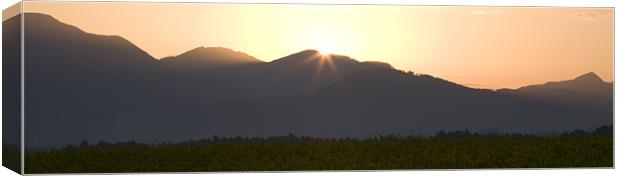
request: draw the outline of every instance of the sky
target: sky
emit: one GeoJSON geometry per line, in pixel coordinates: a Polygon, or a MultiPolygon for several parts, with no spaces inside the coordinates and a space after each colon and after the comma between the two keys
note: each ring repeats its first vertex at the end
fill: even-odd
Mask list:
{"type": "Polygon", "coordinates": [[[386,62],[401,70],[431,75],[471,87],[496,89],[501,88],[514,88],[551,81],[568,80],[589,72],[594,72],[606,81],[613,81],[613,8],[510,7],[438,6],[356,5],[247,4],[206,3],[70,2],[46,2],[26,1],[24,5],[24,11],[48,14],[63,22],[77,27],[89,33],[122,36],[156,58],[178,55],[200,46],[213,47],[225,47],[246,53],[264,61],[271,61],[305,49],[316,49],[326,52],[348,56],[361,61],[379,61],[386,62]]]}

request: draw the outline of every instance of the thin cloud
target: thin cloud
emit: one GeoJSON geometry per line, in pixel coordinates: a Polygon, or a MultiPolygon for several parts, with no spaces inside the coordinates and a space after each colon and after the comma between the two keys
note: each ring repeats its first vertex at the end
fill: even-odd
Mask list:
{"type": "Polygon", "coordinates": [[[582,20],[591,21],[596,21],[602,17],[602,14],[583,12],[578,13],[574,14],[575,17],[582,20]]]}

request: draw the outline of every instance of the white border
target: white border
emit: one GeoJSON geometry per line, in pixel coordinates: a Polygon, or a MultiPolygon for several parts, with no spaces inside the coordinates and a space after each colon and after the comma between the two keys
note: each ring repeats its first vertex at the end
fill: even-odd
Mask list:
{"type": "MultiPolygon", "coordinates": [[[[390,4],[413,5],[458,5],[481,6],[543,6],[566,7],[616,7],[618,1],[610,0],[466,0],[468,1],[460,0],[120,0],[123,2],[215,2],[238,3],[293,3],[306,4],[310,3],[317,4],[390,4]]],[[[593,176],[604,175],[614,175],[618,174],[615,169],[554,169],[550,170],[534,169],[490,169],[486,170],[469,170],[465,171],[461,170],[423,171],[387,171],[347,172],[269,172],[253,173],[249,172],[237,173],[174,173],[160,174],[150,173],[128,174],[113,174],[116,175],[172,175],[176,176],[185,175],[250,175],[276,175],[280,176],[285,175],[316,175],[343,176],[360,175],[364,176],[377,175],[419,175],[442,176],[463,175],[498,176],[496,175],[509,176],[523,175],[534,176],[562,175],[566,176],[587,175],[593,176]]],[[[5,9],[20,1],[17,0],[4,0],[0,2],[0,8],[5,9]]],[[[0,175],[17,175],[17,174],[3,167],[0,167],[0,175]]],[[[614,145],[620,135],[620,130],[614,130],[614,145]]],[[[618,152],[614,152],[614,166],[617,164],[618,152]]],[[[81,0],[84,1],[95,1],[102,2],[111,0],[81,0]]],[[[614,111],[618,109],[618,105],[614,103],[614,111]]],[[[617,92],[618,87],[614,85],[614,92],[617,92]]],[[[614,25],[614,33],[619,31],[614,25]]],[[[617,24],[617,19],[614,15],[614,23],[617,24]]],[[[614,57],[617,50],[614,44],[614,57]]],[[[617,151],[618,146],[615,145],[614,151],[617,151]]],[[[618,66],[614,61],[614,69],[618,66]]],[[[614,35],[614,41],[618,37],[614,35]]],[[[81,175],[79,174],[70,174],[73,175],[81,175]]],[[[614,78],[616,77],[614,70],[614,78]]],[[[2,73],[0,71],[0,78],[2,73]]],[[[0,90],[0,97],[2,92],[0,90]]]]}

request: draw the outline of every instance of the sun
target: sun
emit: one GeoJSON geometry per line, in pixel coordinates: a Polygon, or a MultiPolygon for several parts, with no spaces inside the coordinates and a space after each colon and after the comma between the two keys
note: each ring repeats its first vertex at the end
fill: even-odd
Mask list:
{"type": "Polygon", "coordinates": [[[328,56],[335,53],[340,51],[340,43],[334,38],[329,38],[325,36],[320,37],[322,38],[316,37],[318,38],[312,41],[308,48],[312,48],[318,51],[320,55],[324,56],[328,56]]]}
{"type": "Polygon", "coordinates": [[[332,54],[332,50],[326,47],[321,47],[323,48],[318,48],[317,50],[319,53],[320,54],[325,56],[328,55],[332,54]]]}
{"type": "Polygon", "coordinates": [[[329,35],[325,34],[326,35],[320,35],[310,40],[309,39],[308,47],[306,48],[310,48],[316,50],[320,55],[324,56],[328,56],[336,54],[342,54],[344,50],[343,46],[347,46],[345,42],[342,42],[345,40],[342,40],[336,37],[329,37],[333,35],[329,35]]]}

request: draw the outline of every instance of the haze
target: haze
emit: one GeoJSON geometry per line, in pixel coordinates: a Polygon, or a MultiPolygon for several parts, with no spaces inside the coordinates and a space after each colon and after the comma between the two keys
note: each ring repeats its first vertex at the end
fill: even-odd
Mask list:
{"type": "Polygon", "coordinates": [[[61,21],[78,27],[87,32],[98,34],[122,36],[156,58],[177,55],[200,46],[221,46],[244,52],[264,61],[270,61],[306,49],[316,49],[349,56],[362,61],[378,61],[387,62],[399,69],[432,75],[472,87],[485,88],[513,88],[555,80],[570,79],[587,72],[594,72],[606,81],[613,81],[613,8],[531,8],[519,7],[509,8],[487,7],[354,5],[232,4],[200,3],[148,3],[62,2],[24,2],[24,11],[49,14],[61,21]]]}

